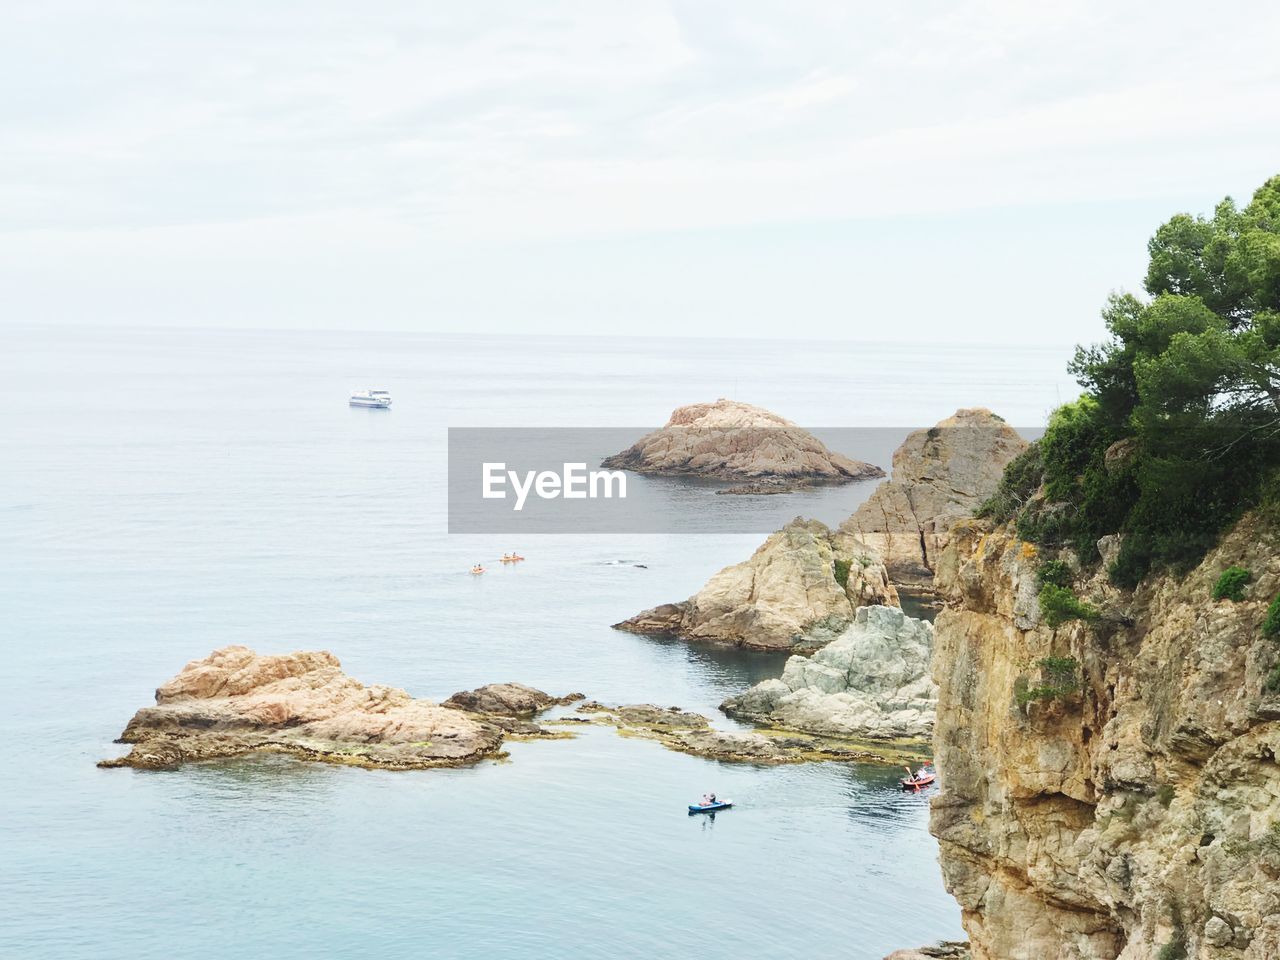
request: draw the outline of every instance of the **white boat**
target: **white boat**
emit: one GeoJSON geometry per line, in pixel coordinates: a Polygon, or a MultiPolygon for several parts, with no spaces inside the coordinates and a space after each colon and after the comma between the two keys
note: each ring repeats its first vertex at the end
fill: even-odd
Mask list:
{"type": "Polygon", "coordinates": [[[389,392],[384,390],[364,390],[360,391],[353,391],[350,397],[349,404],[353,406],[381,408],[390,408],[392,401],[389,392]]]}

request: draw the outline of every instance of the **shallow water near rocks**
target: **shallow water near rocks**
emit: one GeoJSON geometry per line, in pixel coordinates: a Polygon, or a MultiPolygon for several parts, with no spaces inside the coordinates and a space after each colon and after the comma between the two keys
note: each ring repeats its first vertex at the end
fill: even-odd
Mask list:
{"type": "MultiPolygon", "coordinates": [[[[962,405],[987,404],[1015,422],[1035,422],[1070,389],[1060,374],[1068,351],[927,350],[862,344],[462,339],[430,336],[13,329],[0,353],[0,608],[6,667],[0,674],[0,745],[8,782],[0,798],[0,942],[13,956],[72,958],[224,957],[231,947],[284,960],[321,956],[566,957],[604,951],[614,957],[881,957],[891,949],[959,935],[958,909],[944,891],[926,824],[928,796],[903,795],[892,767],[824,764],[762,768],[711,763],[592,726],[571,740],[510,744],[510,760],[461,769],[388,774],[263,757],[157,773],[95,769],[132,713],[186,662],[232,642],[267,652],[326,647],[352,676],[436,699],[485,682],[513,680],[611,702],[659,702],[713,713],[721,699],[780,671],[784,658],[617,633],[607,626],[653,604],[688,597],[715,571],[750,554],[762,536],[547,536],[510,544],[497,537],[447,537],[443,488],[446,426],[659,424],[676,404],[733,395],[809,424],[926,426],[962,405]],[[348,389],[385,386],[396,398],[391,412],[347,408],[348,389]],[[686,804],[709,789],[738,803],[715,818],[686,815],[686,804]],[[493,562],[511,548],[529,558],[513,568],[493,562]],[[479,559],[493,567],[483,578],[465,572],[479,559]]],[[[768,510],[769,523],[801,513],[838,523],[871,488],[859,484],[767,497],[720,497],[670,484],[669,510],[768,510]]],[[[884,453],[841,451],[888,466],[884,453]]]]}

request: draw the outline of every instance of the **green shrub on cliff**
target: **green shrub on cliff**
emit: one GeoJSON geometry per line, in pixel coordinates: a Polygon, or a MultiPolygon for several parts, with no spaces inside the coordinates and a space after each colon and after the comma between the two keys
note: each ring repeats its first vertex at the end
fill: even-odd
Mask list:
{"type": "Polygon", "coordinates": [[[1229,599],[1237,602],[1243,600],[1244,596],[1243,592],[1252,575],[1249,571],[1237,566],[1233,566],[1226,569],[1219,577],[1214,586],[1212,595],[1214,600],[1229,599]]]}
{"type": "Polygon", "coordinates": [[[1082,398],[1057,410],[1035,448],[1011,463],[997,493],[982,507],[985,514],[1003,522],[1015,521],[1019,536],[1039,543],[1072,545],[1084,563],[1097,561],[1096,541],[1108,534],[1123,533],[1119,555],[1108,571],[1114,583],[1133,587],[1154,568],[1190,569],[1244,511],[1262,502],[1280,470],[1280,175],[1266,182],[1243,209],[1225,199],[1209,218],[1179,214],[1160,227],[1148,245],[1147,298],[1114,294],[1103,310],[1109,341],[1078,349],[1070,367],[1084,390],[1082,398]],[[1039,469],[1042,499],[1028,488],[1039,469]]]}
{"type": "Polygon", "coordinates": [[[1264,683],[1264,690],[1269,693],[1280,693],[1280,664],[1277,664],[1269,673],[1264,683]]]}
{"type": "Polygon", "coordinates": [[[1037,571],[1037,583],[1042,587],[1047,584],[1065,588],[1069,586],[1073,578],[1071,569],[1068,564],[1060,560],[1055,559],[1042,562],[1037,571]]]}
{"type": "Polygon", "coordinates": [[[978,517],[990,517],[1001,523],[1008,522],[1014,518],[1040,486],[1043,476],[1043,468],[1039,444],[1032,444],[1006,466],[996,492],[979,507],[977,513],[978,517]]]}
{"type": "Polygon", "coordinates": [[[1091,605],[1078,599],[1072,590],[1046,582],[1042,587],[1038,598],[1041,612],[1046,624],[1051,627],[1056,627],[1066,622],[1077,619],[1092,623],[1097,621],[1101,615],[1100,611],[1091,605]]]}
{"type": "Polygon", "coordinates": [[[1041,682],[1035,686],[1030,686],[1025,680],[1015,686],[1015,699],[1021,707],[1033,702],[1061,699],[1080,691],[1080,663],[1073,658],[1049,657],[1037,661],[1041,676],[1041,682]]]}
{"type": "Polygon", "coordinates": [[[1262,629],[1264,636],[1274,639],[1280,638],[1280,596],[1277,596],[1269,606],[1263,622],[1262,629]]]}
{"type": "Polygon", "coordinates": [[[848,581],[851,570],[851,561],[842,559],[834,559],[834,577],[837,583],[843,588],[847,588],[848,581]]]}

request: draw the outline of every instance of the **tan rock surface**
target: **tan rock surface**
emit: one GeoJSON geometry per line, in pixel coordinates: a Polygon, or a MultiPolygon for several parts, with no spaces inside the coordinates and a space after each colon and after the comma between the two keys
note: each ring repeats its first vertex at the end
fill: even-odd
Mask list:
{"type": "Polygon", "coordinates": [[[468,763],[499,752],[503,732],[482,718],[411,696],[403,690],[381,685],[365,686],[342,672],[338,658],[324,651],[262,656],[243,646],[228,646],[190,664],[155,692],[156,705],[140,709],[129,722],[120,740],[134,745],[127,756],[103,762],[102,766],[171,767],[184,762],[234,756],[255,751],[286,752],[302,758],[372,767],[415,768],[468,763]]]}
{"type": "Polygon", "coordinates": [[[645,634],[672,634],[686,639],[710,641],[763,650],[815,648],[834,638],[853,618],[858,606],[878,604],[898,605],[897,594],[876,554],[847,534],[835,534],[820,522],[798,518],[768,538],[748,560],[723,569],[689,600],[655,607],[614,626],[619,629],[645,634]],[[835,559],[849,560],[850,570],[845,588],[835,580],[835,559]]]}
{"type": "Polygon", "coordinates": [[[914,431],[894,453],[892,478],[879,485],[873,493],[839,529],[872,546],[884,558],[891,577],[897,585],[930,585],[936,562],[952,523],[969,517],[996,490],[1006,464],[1026,448],[1027,443],[999,417],[984,408],[962,409],[928,429],[914,431]]]}
{"type": "Polygon", "coordinates": [[[885,476],[882,469],[830,451],[816,437],[786,419],[761,408],[741,402],[720,399],[714,402],[688,405],[675,409],[665,427],[646,435],[629,448],[603,461],[602,466],[613,469],[627,469],[642,473],[688,475],[735,480],[759,480],[767,478],[810,479],[841,482],[885,476]]]}
{"type": "Polygon", "coordinates": [[[1052,629],[1041,623],[1036,597],[1037,550],[1002,529],[974,520],[956,526],[938,571],[949,604],[936,621],[934,672],[940,691],[934,744],[942,789],[932,806],[931,829],[938,838],[945,881],[961,905],[975,960],[1140,960],[1166,956],[1274,960],[1280,953],[1280,698],[1263,693],[1264,678],[1280,655],[1280,647],[1259,632],[1267,604],[1280,590],[1280,541],[1274,528],[1247,517],[1189,575],[1151,577],[1135,594],[1115,590],[1099,575],[1074,585],[1078,595],[1131,622],[1089,627],[1077,620],[1052,629]],[[1078,692],[1020,706],[1016,691],[1043,680],[1039,659],[1072,658],[1080,664],[1078,692]],[[1221,571],[1234,563],[1254,573],[1243,602],[1213,601],[1210,589],[1221,571]]]}

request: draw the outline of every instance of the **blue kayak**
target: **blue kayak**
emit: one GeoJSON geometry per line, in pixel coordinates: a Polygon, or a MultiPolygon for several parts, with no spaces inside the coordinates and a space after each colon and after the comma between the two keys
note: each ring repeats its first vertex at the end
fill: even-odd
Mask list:
{"type": "Polygon", "coordinates": [[[690,813],[697,813],[712,812],[732,807],[733,804],[731,800],[721,800],[710,804],[691,804],[687,807],[690,813]]]}

